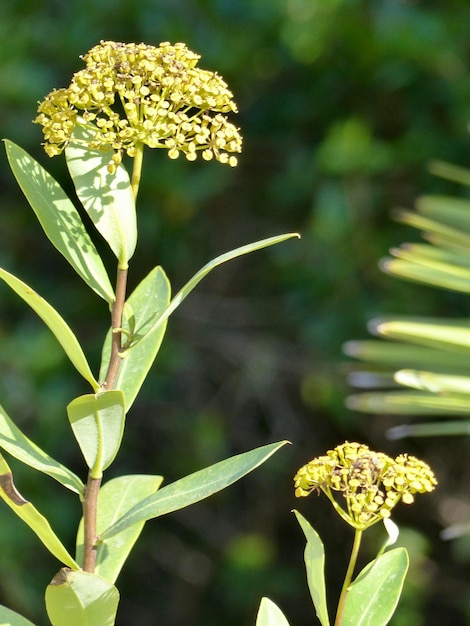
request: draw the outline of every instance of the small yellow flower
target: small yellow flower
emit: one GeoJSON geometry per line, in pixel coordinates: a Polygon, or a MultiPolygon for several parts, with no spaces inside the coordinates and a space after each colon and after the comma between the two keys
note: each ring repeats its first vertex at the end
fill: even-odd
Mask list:
{"type": "Polygon", "coordinates": [[[294,479],[296,497],[306,496],[314,491],[318,492],[323,491],[328,497],[336,510],[345,521],[358,530],[363,530],[379,521],[389,517],[394,506],[401,500],[407,504],[414,502],[414,493],[423,493],[432,491],[437,483],[434,474],[427,464],[410,455],[402,454],[393,459],[385,454],[371,451],[365,444],[345,442],[322,456],[316,458],[299,469],[294,479]],[[336,493],[342,493],[345,502],[338,503],[336,493]]]}
{"type": "Polygon", "coordinates": [[[144,144],[152,148],[165,148],[172,160],[183,154],[192,162],[200,152],[204,160],[216,159],[231,166],[238,164],[234,153],[241,153],[242,140],[237,128],[227,118],[225,114],[238,111],[233,96],[225,82],[218,74],[196,67],[200,57],[182,44],[161,43],[158,47],[142,44],[103,41],[82,57],[86,67],[75,73],[68,88],[51,91],[40,104],[35,122],[42,125],[45,140],[44,147],[49,156],[60,154],[70,140],[75,124],[81,124],[91,131],[92,138],[87,146],[92,149],[115,150],[111,162],[115,167],[120,161],[124,152],[133,158],[136,144],[144,144]]]}

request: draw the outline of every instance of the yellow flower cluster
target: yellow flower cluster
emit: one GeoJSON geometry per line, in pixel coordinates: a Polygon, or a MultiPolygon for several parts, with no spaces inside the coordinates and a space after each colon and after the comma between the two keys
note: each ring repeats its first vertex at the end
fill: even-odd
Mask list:
{"type": "Polygon", "coordinates": [[[195,67],[200,57],[182,44],[161,43],[158,47],[142,44],[103,41],[83,56],[86,68],[74,74],[69,87],[52,91],[40,104],[35,122],[42,125],[45,139],[45,150],[49,156],[57,155],[68,145],[75,124],[81,124],[91,131],[90,149],[115,150],[111,162],[120,163],[124,151],[133,158],[136,145],[144,144],[152,148],[166,148],[170,158],[175,159],[182,153],[192,162],[200,152],[205,160],[216,159],[233,167],[238,163],[235,154],[241,152],[242,140],[237,128],[227,120],[225,113],[238,111],[232,95],[223,79],[215,73],[195,67]]]}
{"type": "Polygon", "coordinates": [[[413,456],[401,454],[394,459],[383,453],[372,451],[364,444],[346,442],[327,452],[326,455],[318,457],[299,469],[294,479],[296,497],[308,496],[313,491],[323,491],[328,497],[337,511],[345,521],[358,530],[363,530],[379,521],[389,517],[393,508],[400,500],[408,504],[413,502],[415,493],[431,492],[437,483],[433,472],[427,464],[413,456]],[[346,504],[339,504],[334,495],[338,492],[342,494],[346,504]]]}

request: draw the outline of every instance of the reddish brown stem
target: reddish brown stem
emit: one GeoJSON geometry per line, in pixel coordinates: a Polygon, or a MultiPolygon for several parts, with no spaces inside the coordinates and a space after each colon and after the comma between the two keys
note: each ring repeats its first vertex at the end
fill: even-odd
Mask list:
{"type": "Polygon", "coordinates": [[[96,538],[97,500],[101,482],[101,478],[93,478],[89,475],[84,495],[83,504],[84,532],[84,541],[82,569],[87,572],[93,573],[95,568],[96,558],[96,538]]]}

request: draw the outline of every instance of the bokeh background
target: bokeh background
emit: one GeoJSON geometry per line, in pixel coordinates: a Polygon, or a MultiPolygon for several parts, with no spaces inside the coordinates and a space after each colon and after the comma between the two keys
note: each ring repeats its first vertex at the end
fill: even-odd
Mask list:
{"type": "MultiPolygon", "coordinates": [[[[202,56],[199,66],[220,72],[234,92],[240,111],[236,119],[244,137],[244,150],[236,170],[217,164],[168,160],[163,151],[146,152],[139,204],[140,247],[131,270],[132,287],[156,264],[164,266],[176,291],[203,263],[228,249],[275,234],[297,230],[303,237],[233,262],[214,271],[172,316],[164,345],[129,419],[122,452],[108,474],[161,473],[168,482],[236,453],[287,437],[292,443],[256,472],[213,499],[149,523],[118,582],[122,597],[117,626],[248,626],[254,624],[260,597],[267,594],[281,606],[293,626],[303,626],[314,622],[303,566],[303,537],[290,510],[297,506],[325,539],[330,603],[334,606],[348,559],[352,536],[322,497],[295,502],[291,479],[300,465],[347,439],[357,439],[392,455],[405,450],[429,461],[440,479],[438,491],[397,512],[402,542],[410,549],[412,564],[400,609],[391,623],[395,626],[465,625],[470,622],[470,551],[465,540],[445,543],[438,534],[448,521],[465,522],[470,514],[468,444],[465,438],[387,441],[386,429],[400,421],[380,416],[362,416],[345,410],[347,360],[340,349],[345,340],[367,337],[366,320],[380,313],[467,316],[466,298],[400,282],[380,274],[377,263],[390,247],[417,235],[389,219],[392,207],[410,207],[420,193],[457,191],[427,173],[427,161],[437,157],[464,166],[469,164],[470,77],[469,2],[465,0],[18,0],[0,3],[0,134],[27,149],[71,192],[63,158],[49,159],[41,149],[41,129],[32,124],[38,101],[53,88],[67,85],[73,72],[81,68],[80,56],[102,39],[150,43],[183,41],[202,56]]],[[[84,466],[70,435],[64,407],[76,395],[87,392],[51,335],[14,295],[2,286],[0,294],[0,389],[2,405],[32,439],[84,476],[84,466]]],[[[45,239],[0,153],[0,264],[32,285],[59,309],[83,342],[96,371],[109,315],[45,239]]],[[[0,602],[18,610],[39,625],[46,624],[42,592],[59,567],[6,507],[0,509],[0,602]]],[[[48,479],[12,462],[19,489],[43,511],[71,547],[81,510],[75,498],[48,479]]],[[[363,560],[371,557],[383,539],[379,530],[369,532],[363,560]]],[[[103,254],[112,268],[112,259],[103,246],[103,254]]]]}

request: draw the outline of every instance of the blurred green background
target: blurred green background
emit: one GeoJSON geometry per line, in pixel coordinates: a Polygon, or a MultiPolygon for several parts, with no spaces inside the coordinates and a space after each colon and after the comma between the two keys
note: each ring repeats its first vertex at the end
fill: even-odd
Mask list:
{"type": "MultiPolygon", "coordinates": [[[[129,418],[122,453],[108,474],[161,473],[168,482],[223,458],[284,437],[293,443],[245,480],[209,501],[147,524],[141,540],[118,582],[122,595],[118,626],[248,626],[254,624],[259,598],[266,594],[280,605],[293,626],[306,626],[314,621],[303,569],[303,537],[290,510],[297,505],[325,540],[331,605],[335,605],[353,537],[323,498],[295,502],[291,479],[300,465],[347,439],[357,439],[392,455],[405,450],[429,461],[439,477],[439,490],[396,512],[413,564],[394,626],[464,625],[470,622],[470,547],[466,540],[443,543],[438,532],[449,523],[465,521],[470,514],[468,440],[460,438],[388,442],[384,431],[398,420],[354,414],[344,409],[346,360],[340,350],[345,340],[366,337],[366,320],[380,313],[467,316],[466,298],[396,281],[381,274],[376,264],[389,247],[417,234],[390,221],[390,208],[411,205],[419,193],[456,190],[426,173],[426,162],[435,157],[468,167],[470,102],[468,0],[80,0],[20,0],[0,3],[0,134],[27,149],[71,192],[63,158],[48,159],[41,147],[41,128],[32,124],[38,101],[54,87],[67,86],[73,72],[82,67],[79,57],[102,39],[149,43],[183,41],[202,56],[199,66],[220,72],[233,91],[240,110],[236,120],[244,137],[244,151],[235,170],[213,163],[170,161],[163,151],[146,152],[139,204],[140,247],[131,269],[131,288],[156,264],[164,266],[176,291],[203,263],[228,249],[281,232],[299,231],[303,237],[228,264],[213,272],[171,318],[165,344],[129,418]]],[[[32,439],[84,477],[84,466],[70,436],[64,406],[76,395],[87,392],[49,333],[13,294],[0,288],[0,396],[2,405],[32,439]]],[[[0,265],[27,281],[59,309],[83,342],[96,371],[108,320],[107,312],[49,245],[15,182],[2,151],[0,173],[1,196],[0,265]]],[[[0,511],[0,602],[16,609],[40,625],[46,623],[42,593],[59,566],[4,506],[0,511]]],[[[47,479],[13,463],[19,489],[50,517],[52,525],[72,547],[80,509],[75,499],[47,479]]],[[[371,557],[382,540],[379,530],[371,531],[364,558],[371,557]]]]}

